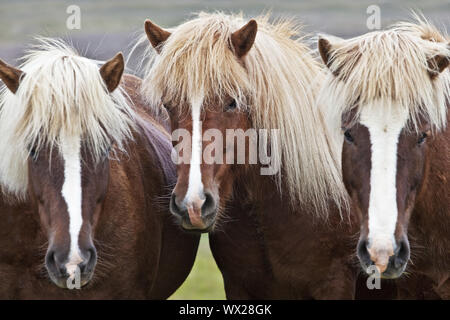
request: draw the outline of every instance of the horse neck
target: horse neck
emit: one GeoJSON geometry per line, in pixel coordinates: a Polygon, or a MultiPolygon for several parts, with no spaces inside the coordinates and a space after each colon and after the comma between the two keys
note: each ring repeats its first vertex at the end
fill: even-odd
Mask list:
{"type": "Polygon", "coordinates": [[[261,175],[260,171],[261,167],[257,165],[242,166],[238,165],[236,172],[236,177],[233,188],[234,191],[233,198],[247,209],[251,210],[259,215],[269,214],[271,210],[270,208],[278,208],[279,214],[290,214],[296,211],[308,211],[310,207],[299,208],[295,209],[291,206],[291,199],[284,181],[283,180],[279,186],[277,183],[277,176],[261,175]]]}
{"type": "Polygon", "coordinates": [[[140,129],[138,134],[139,138],[136,139],[144,150],[144,153],[141,153],[141,157],[152,165],[151,171],[163,172],[164,182],[167,186],[174,185],[177,179],[176,176],[175,166],[171,157],[172,145],[168,137],[167,133],[159,124],[148,118],[141,118],[137,120],[140,129]]]}
{"type": "Polygon", "coordinates": [[[121,86],[126,92],[134,106],[136,111],[143,117],[153,122],[157,125],[162,127],[164,131],[170,132],[171,128],[170,129],[169,117],[167,112],[165,108],[160,108],[148,105],[141,94],[142,79],[132,75],[124,74],[122,79],[121,86]]]}
{"type": "Polygon", "coordinates": [[[275,182],[276,177],[270,176],[265,176],[260,174],[260,165],[236,165],[236,168],[233,170],[235,174],[235,179],[233,185],[234,198],[243,203],[256,206],[265,202],[269,196],[277,199],[281,197],[280,191],[275,182]],[[254,187],[258,185],[258,189],[254,187]]]}
{"type": "Polygon", "coordinates": [[[135,142],[133,145],[135,150],[141,160],[146,161],[154,168],[159,168],[158,172],[163,171],[166,184],[170,185],[176,182],[175,170],[170,157],[172,147],[169,134],[170,128],[169,118],[166,110],[162,108],[158,110],[152,106],[148,106],[140,92],[141,92],[142,80],[133,75],[125,74],[122,79],[121,86],[131,101],[137,116],[136,122],[138,130],[134,132],[133,137],[135,142]]]}
{"type": "MultiPolygon", "coordinates": [[[[135,228],[135,225],[147,226],[152,231],[161,220],[161,214],[169,205],[162,200],[171,192],[167,188],[176,182],[176,177],[175,167],[170,159],[171,149],[171,143],[165,127],[166,123],[160,118],[156,118],[144,103],[139,93],[141,80],[133,76],[125,75],[123,79],[122,86],[132,101],[136,114],[136,128],[133,132],[133,140],[127,142],[126,152],[117,154],[118,160],[110,160],[110,176],[107,194],[102,214],[109,216],[113,215],[114,222],[105,221],[106,225],[98,228],[106,228],[114,224],[120,229],[135,228]],[[130,215],[133,226],[124,226],[120,224],[131,219],[123,219],[123,215],[130,215]]],[[[153,237],[150,232],[143,237],[153,237]]]]}

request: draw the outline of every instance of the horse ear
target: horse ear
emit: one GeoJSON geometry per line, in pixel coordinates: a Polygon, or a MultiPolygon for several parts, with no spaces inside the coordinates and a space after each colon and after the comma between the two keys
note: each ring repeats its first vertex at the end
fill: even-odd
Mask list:
{"type": "Polygon", "coordinates": [[[324,63],[328,68],[329,66],[331,53],[332,51],[332,47],[331,43],[327,39],[320,37],[318,41],[318,47],[320,55],[324,63]]]}
{"type": "Polygon", "coordinates": [[[256,37],[258,26],[257,28],[257,23],[253,18],[244,26],[238,30],[231,34],[231,41],[235,51],[236,57],[240,58],[246,55],[249,51],[253,45],[256,37]]]}
{"type": "Polygon", "coordinates": [[[341,47],[344,40],[340,38],[332,36],[327,36],[326,38],[323,36],[319,36],[318,45],[318,49],[321,57],[324,63],[332,72],[337,77],[340,71],[332,67],[334,58],[333,56],[337,49],[341,47]]]}
{"type": "MultiPolygon", "coordinates": [[[[436,55],[428,60],[428,71],[431,78],[433,79],[436,77],[448,67],[450,63],[450,56],[442,55],[436,55]]],[[[447,45],[448,51],[450,50],[450,44],[447,45]]]]}
{"type": "Polygon", "coordinates": [[[172,34],[153,23],[149,20],[147,19],[145,22],[145,31],[149,40],[152,45],[157,51],[159,54],[161,50],[162,49],[160,45],[166,41],[169,37],[172,34]]]}
{"type": "Polygon", "coordinates": [[[18,89],[21,80],[25,74],[24,72],[9,65],[0,59],[0,78],[5,84],[12,93],[16,93],[18,89]]]}
{"type": "Polygon", "coordinates": [[[119,84],[121,80],[122,75],[124,71],[124,59],[123,55],[120,51],[110,60],[105,63],[100,69],[100,73],[106,85],[109,92],[113,92],[119,84]]]}

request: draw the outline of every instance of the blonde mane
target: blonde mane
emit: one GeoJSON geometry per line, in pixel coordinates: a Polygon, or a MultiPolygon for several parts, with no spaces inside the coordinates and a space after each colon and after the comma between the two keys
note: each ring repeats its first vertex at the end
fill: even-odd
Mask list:
{"type": "Polygon", "coordinates": [[[408,129],[417,130],[420,119],[424,118],[429,121],[432,126],[433,130],[440,130],[446,126],[447,119],[446,115],[450,94],[450,71],[445,70],[435,78],[429,76],[430,68],[429,59],[439,55],[450,57],[449,39],[434,27],[423,19],[419,19],[415,22],[402,22],[392,26],[386,30],[373,32],[348,40],[330,38],[332,45],[329,64],[330,70],[324,82],[317,102],[323,106],[327,106],[331,118],[340,123],[342,115],[351,110],[356,110],[354,120],[357,120],[362,108],[370,108],[375,105],[373,101],[381,101],[377,106],[382,105],[386,113],[392,112],[396,108],[405,108],[409,115],[408,129]]]}
{"type": "Polygon", "coordinates": [[[279,187],[286,184],[292,203],[305,202],[315,205],[319,212],[324,212],[328,205],[330,199],[341,205],[346,197],[340,174],[336,145],[328,133],[321,114],[314,106],[321,75],[321,68],[311,54],[310,48],[302,42],[299,25],[289,20],[281,20],[270,24],[268,15],[257,18],[258,30],[254,45],[245,57],[243,66],[237,59],[231,48],[230,38],[232,33],[242,27],[247,21],[240,15],[233,15],[200,13],[197,17],[173,29],[160,54],[154,50],[148,51],[149,62],[143,84],[143,93],[152,105],[160,105],[162,99],[176,105],[189,107],[200,98],[206,101],[227,96],[234,98],[239,108],[247,108],[255,128],[279,129],[280,136],[272,153],[282,165],[282,169],[278,176],[279,187]]]}
{"type": "Polygon", "coordinates": [[[59,146],[62,136],[79,136],[82,142],[90,151],[95,161],[103,157],[114,142],[122,150],[124,140],[131,137],[134,114],[128,99],[119,88],[110,94],[100,74],[98,65],[93,61],[80,56],[70,47],[61,40],[44,38],[38,38],[38,44],[26,53],[21,69],[25,74],[15,95],[4,86],[0,91],[0,100],[0,179],[6,192],[10,192],[22,199],[26,194],[28,183],[28,160],[31,148],[38,152],[44,147],[52,149],[59,146]]]}

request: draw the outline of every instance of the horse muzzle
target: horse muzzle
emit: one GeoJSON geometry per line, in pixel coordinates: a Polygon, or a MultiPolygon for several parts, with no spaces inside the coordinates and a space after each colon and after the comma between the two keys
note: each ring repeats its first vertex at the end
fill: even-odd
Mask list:
{"type": "Polygon", "coordinates": [[[358,243],[357,254],[362,267],[369,275],[373,275],[376,271],[380,276],[381,278],[390,279],[394,279],[401,276],[406,268],[410,255],[410,248],[408,240],[405,235],[396,245],[395,249],[388,246],[379,246],[375,245],[369,246],[367,239],[360,239],[358,243]]]}
{"type": "Polygon", "coordinates": [[[215,223],[217,214],[217,202],[210,192],[206,192],[201,196],[197,197],[192,201],[188,201],[178,202],[175,193],[172,194],[170,202],[170,211],[180,222],[182,228],[187,231],[198,232],[202,233],[209,232],[213,227],[215,223]]]}
{"type": "Polygon", "coordinates": [[[46,268],[52,282],[59,287],[65,289],[79,289],[89,283],[93,276],[97,260],[96,248],[92,247],[87,250],[82,250],[83,252],[75,258],[65,259],[63,257],[64,255],[54,250],[48,250],[45,260],[46,268]]]}

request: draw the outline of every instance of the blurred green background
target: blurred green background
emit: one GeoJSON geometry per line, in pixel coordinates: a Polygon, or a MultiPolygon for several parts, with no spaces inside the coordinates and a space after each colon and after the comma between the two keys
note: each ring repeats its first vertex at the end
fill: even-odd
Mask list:
{"type": "MultiPolygon", "coordinates": [[[[418,10],[439,26],[450,26],[450,0],[399,0],[395,1],[381,0],[242,0],[235,1],[225,0],[55,0],[0,0],[0,57],[12,64],[16,64],[25,47],[35,35],[67,37],[85,56],[100,60],[109,59],[118,51],[129,52],[135,40],[143,31],[144,20],[148,18],[164,27],[174,26],[192,17],[193,12],[219,10],[229,12],[242,12],[250,18],[271,10],[274,17],[281,16],[295,17],[305,25],[305,31],[310,33],[323,32],[345,37],[357,35],[368,31],[366,24],[368,15],[366,11],[369,5],[379,5],[381,13],[381,26],[385,27],[397,20],[410,17],[411,9],[418,10]],[[68,30],[65,25],[69,15],[66,11],[69,5],[78,5],[81,10],[81,30],[68,30]]],[[[203,235],[197,258],[192,273],[180,289],[170,299],[225,299],[221,275],[210,253],[207,236],[203,235]]],[[[141,75],[141,70],[136,68],[139,52],[130,61],[129,72],[141,75]]]]}
{"type": "Polygon", "coordinates": [[[199,249],[193,269],[187,280],[184,283],[169,299],[184,299],[188,300],[203,299],[214,300],[225,299],[225,295],[222,277],[215,263],[209,248],[208,236],[204,234],[201,238],[199,249]]]}

